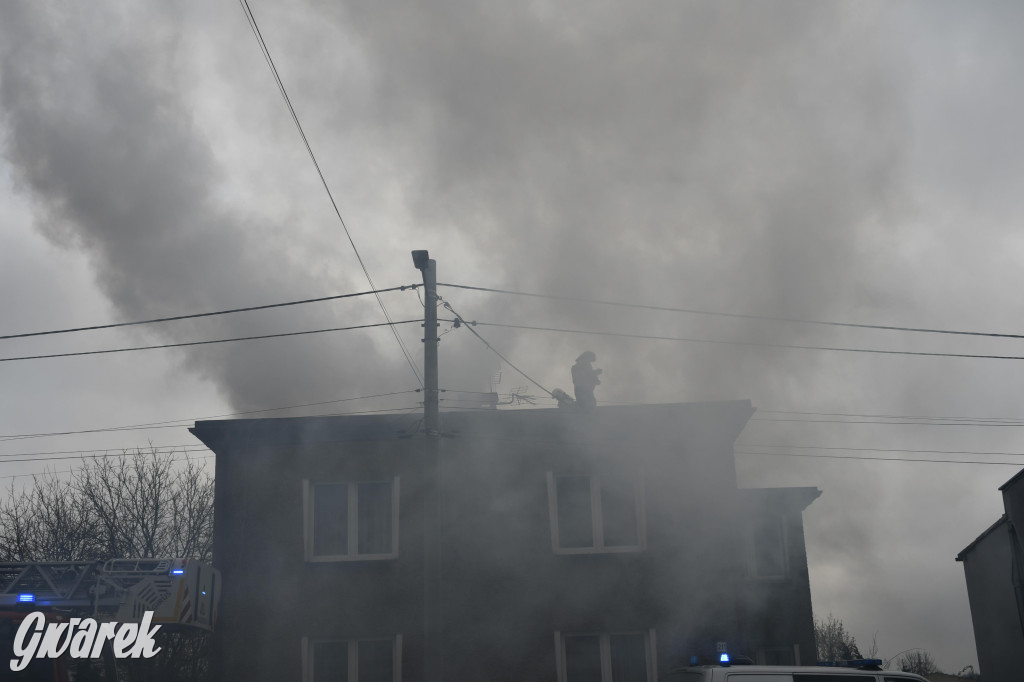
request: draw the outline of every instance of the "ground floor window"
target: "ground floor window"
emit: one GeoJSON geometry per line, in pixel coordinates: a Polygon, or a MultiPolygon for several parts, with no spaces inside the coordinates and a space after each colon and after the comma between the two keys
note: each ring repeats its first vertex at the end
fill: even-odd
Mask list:
{"type": "Polygon", "coordinates": [[[654,640],[654,631],[645,632],[595,633],[556,633],[556,660],[559,682],[656,682],[654,640]]]}
{"type": "Polygon", "coordinates": [[[401,635],[392,638],[343,640],[302,638],[303,673],[303,682],[401,682],[401,635]]]}
{"type": "Polygon", "coordinates": [[[768,665],[797,665],[798,653],[798,645],[791,646],[780,646],[763,648],[758,651],[757,660],[757,664],[768,665]]]}

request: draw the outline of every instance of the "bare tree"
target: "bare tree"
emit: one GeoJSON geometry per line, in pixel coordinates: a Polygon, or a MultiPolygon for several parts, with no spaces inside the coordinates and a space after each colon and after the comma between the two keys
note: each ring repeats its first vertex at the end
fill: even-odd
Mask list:
{"type": "MultiPolygon", "coordinates": [[[[124,452],[121,456],[84,461],[68,480],[53,472],[33,477],[32,484],[19,492],[12,486],[6,500],[0,501],[0,561],[58,561],[127,558],[182,557],[211,561],[214,493],[213,479],[198,460],[175,460],[174,454],[150,451],[124,452]]],[[[208,672],[210,637],[204,633],[171,632],[164,628],[156,636],[161,652],[155,659],[122,660],[117,678],[131,681],[164,682],[202,679],[208,672]]]]}
{"type": "Polygon", "coordinates": [[[34,486],[18,494],[12,485],[8,499],[0,504],[0,558],[7,561],[62,561],[100,558],[102,555],[94,517],[87,500],[76,494],[72,481],[62,479],[53,473],[34,478],[34,486]]]}
{"type": "Polygon", "coordinates": [[[862,658],[855,639],[845,628],[844,624],[830,613],[826,619],[814,619],[815,640],[818,660],[823,661],[848,660],[862,658]]]}
{"type": "Polygon", "coordinates": [[[917,649],[906,653],[901,656],[898,662],[898,666],[901,671],[915,673],[921,675],[925,675],[940,672],[934,660],[927,651],[921,649],[917,649]]]}
{"type": "Polygon", "coordinates": [[[877,641],[877,630],[873,635],[871,644],[867,651],[866,658],[871,659],[879,659],[879,649],[877,641]]]}

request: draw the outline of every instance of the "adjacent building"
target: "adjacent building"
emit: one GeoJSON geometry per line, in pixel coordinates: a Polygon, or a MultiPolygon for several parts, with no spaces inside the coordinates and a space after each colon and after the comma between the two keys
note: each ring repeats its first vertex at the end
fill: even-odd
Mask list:
{"type": "Polygon", "coordinates": [[[1024,552],[1021,535],[1024,530],[1024,469],[1000,487],[1005,513],[956,557],[964,566],[980,670],[985,682],[1017,682],[1021,677],[1021,663],[1024,659],[1024,552]]]}
{"type": "Polygon", "coordinates": [[[444,413],[441,438],[420,434],[410,416],[367,415],[197,422],[192,432],[216,453],[215,562],[224,580],[217,637],[219,680],[390,682],[422,680],[503,680],[653,682],[695,657],[716,658],[720,647],[763,663],[813,663],[815,651],[802,512],[820,493],[816,488],[738,489],[732,445],[754,411],[747,400],[709,403],[444,413]]]}

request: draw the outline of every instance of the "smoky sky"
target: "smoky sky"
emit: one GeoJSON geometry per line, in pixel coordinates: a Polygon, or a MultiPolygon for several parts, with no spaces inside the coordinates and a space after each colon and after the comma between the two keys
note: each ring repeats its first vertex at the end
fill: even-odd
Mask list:
{"type": "MultiPolygon", "coordinates": [[[[428,247],[443,281],[581,297],[800,318],[1007,330],[1016,308],[1014,262],[1022,246],[1006,225],[1020,210],[1013,112],[1021,110],[1020,88],[1011,87],[1019,9],[994,1],[978,12],[952,3],[750,2],[319,3],[294,1],[251,5],[350,231],[378,287],[418,282],[408,251],[428,247]]],[[[32,206],[28,229],[86,261],[97,288],[119,319],[137,319],[362,290],[369,288],[241,12],[233,3],[103,3],[57,8],[22,1],[3,10],[0,77],[4,156],[15,194],[32,206]]],[[[806,512],[815,609],[844,618],[863,643],[877,629],[884,652],[927,645],[947,669],[974,661],[962,572],[951,558],[996,517],[996,488],[1014,469],[981,466],[964,480],[953,469],[740,456],[737,471],[744,485],[816,485],[825,492],[806,512]]],[[[655,402],[749,398],[760,410],[1015,415],[1016,366],[648,341],[479,327],[478,331],[546,388],[569,388],[568,367],[583,349],[594,349],[605,372],[600,401],[655,402]]],[[[417,383],[387,330],[174,351],[173,369],[202,379],[234,410],[254,409],[416,388],[417,383]]],[[[613,332],[903,350],[1011,351],[964,341],[625,310],[441,289],[441,293],[466,319],[613,332]]],[[[382,321],[374,300],[366,299],[153,327],[124,334],[122,345],[270,333],[382,321]]],[[[1012,434],[751,422],[741,442],[873,447],[1011,449],[1012,434]]],[[[459,329],[442,336],[442,386],[485,391],[500,370],[503,390],[541,391],[459,329]]],[[[412,319],[421,310],[414,293],[385,295],[395,319],[412,319]]],[[[420,354],[420,327],[400,331],[414,356],[420,354]]]]}

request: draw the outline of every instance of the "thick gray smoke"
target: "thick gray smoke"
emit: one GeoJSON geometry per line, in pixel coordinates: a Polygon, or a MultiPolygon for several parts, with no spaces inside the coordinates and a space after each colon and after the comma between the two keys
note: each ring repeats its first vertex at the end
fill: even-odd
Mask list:
{"type": "MultiPolygon", "coordinates": [[[[934,232],[906,220],[937,195],[909,192],[908,166],[935,168],[923,181],[951,186],[962,170],[940,156],[944,146],[911,149],[914,84],[944,53],[946,42],[915,33],[917,19],[884,3],[698,2],[603,4],[589,2],[475,3],[457,1],[324,4],[296,1],[251,4],[347,223],[379,287],[418,282],[408,251],[428,247],[444,281],[584,297],[790,317],[929,324],[955,303],[962,327],[991,326],[983,309],[964,299],[991,258],[1013,267],[1013,250],[963,246],[955,228],[934,232]]],[[[54,242],[88,254],[99,286],[125,320],[361,290],[368,286],[290,121],[241,11],[231,3],[94,3],[60,6],[23,2],[6,7],[0,27],[0,96],[6,157],[17,185],[36,205],[36,227],[54,242]]],[[[479,326],[478,331],[546,388],[571,388],[568,368],[582,349],[594,349],[605,372],[599,401],[664,402],[746,398],[765,409],[1003,414],[1020,381],[987,390],[1010,375],[996,368],[759,348],[631,340],[479,326]]],[[[848,611],[862,641],[901,586],[866,584],[858,575],[916,576],[911,556],[945,568],[938,591],[963,587],[951,558],[987,521],[951,536],[919,516],[901,553],[886,552],[897,539],[875,536],[939,498],[950,515],[971,506],[954,478],[927,470],[793,466],[793,459],[740,459],[745,484],[820,485],[826,494],[808,510],[813,586],[848,611]],[[867,484],[845,488],[852,474],[867,484]]],[[[250,409],[415,388],[416,382],[387,330],[180,350],[181,368],[211,379],[234,408],[250,409]]],[[[924,348],[917,340],[820,328],[604,308],[441,289],[441,295],[470,320],[630,333],[828,345],[924,348]]],[[[135,334],[149,341],[178,341],[380,322],[375,301],[363,300],[156,327],[135,334]]],[[[451,389],[487,390],[494,371],[503,371],[501,391],[528,384],[461,329],[442,340],[442,385],[451,389]]],[[[863,440],[853,431],[804,431],[798,423],[751,424],[743,438],[764,443],[893,445],[892,432],[863,440]]],[[[1015,126],[975,122],[962,104],[969,130],[987,130],[988,150],[1006,143],[1015,126]]],[[[417,317],[420,303],[408,292],[386,297],[396,320],[417,317]]],[[[963,599],[954,618],[928,616],[934,641],[956,641],[940,623],[965,618],[963,599]]],[[[971,163],[985,177],[1013,177],[981,152],[971,163]]],[[[925,28],[942,32],[963,22],[945,8],[925,28]]],[[[415,357],[420,353],[420,328],[412,324],[401,332],[415,357]]],[[[927,129],[943,139],[961,126],[947,121],[927,129]]],[[[902,633],[926,630],[908,616],[897,624],[902,633]]],[[[985,87],[961,82],[980,98],[985,87]]]]}
{"type": "MultiPolygon", "coordinates": [[[[680,304],[698,297],[709,308],[814,316],[856,294],[853,258],[887,215],[899,170],[901,106],[883,54],[862,49],[872,21],[831,8],[785,3],[755,7],[742,3],[610,8],[551,6],[513,9],[457,3],[340,8],[319,36],[336,37],[365,69],[329,69],[302,61],[304,33],[276,30],[287,16],[318,17],[322,10],[296,5],[283,9],[256,6],[300,112],[307,111],[315,133],[326,120],[340,130],[320,148],[328,170],[340,143],[368,136],[353,167],[377,157],[402,165],[396,190],[415,225],[391,225],[390,250],[369,247],[379,284],[416,281],[406,250],[433,245],[442,278],[580,296],[680,304]]],[[[232,86],[230,70],[209,86],[191,55],[187,20],[153,8],[48,11],[26,4],[5,21],[3,100],[9,130],[7,156],[41,209],[47,234],[91,253],[100,285],[127,319],[366,287],[337,225],[326,210],[317,212],[317,243],[333,232],[332,254],[346,265],[333,273],[297,224],[310,221],[294,203],[286,224],[273,224],[254,207],[220,199],[244,171],[221,163],[213,135],[200,118],[215,86],[218,99],[239,96],[250,107],[284,111],[267,77],[262,83],[245,69],[247,92],[232,86]]],[[[299,342],[305,351],[277,342],[189,352],[189,365],[212,376],[237,407],[265,406],[324,396],[331,383],[369,392],[403,387],[412,380],[391,337],[377,332],[299,342]]],[[[599,340],[618,390],[607,399],[695,399],[728,395],[749,382],[749,368],[715,352],[661,344],[645,363],[630,362],[637,345],[599,340]],[[688,358],[685,385],[663,384],[665,366],[679,366],[688,358]]],[[[468,318],[663,334],[716,329],[704,319],[678,321],[503,300],[482,300],[443,291],[468,318]]],[[[565,368],[585,339],[491,332],[547,382],[566,383],[565,368]]],[[[316,326],[325,316],[303,311],[175,326],[163,334],[172,340],[316,326]]],[[[453,388],[484,388],[494,359],[445,366],[453,388]]],[[[268,174],[303,170],[298,139],[282,120],[274,147],[296,150],[264,168],[268,174]]],[[[327,206],[307,162],[300,198],[327,206]]],[[[226,52],[260,66],[254,41],[226,52]]],[[[356,321],[378,321],[381,315],[363,301],[356,321]]],[[[370,242],[364,220],[353,227],[358,239],[370,242]]],[[[335,186],[346,207],[350,187],[335,186]]]]}

